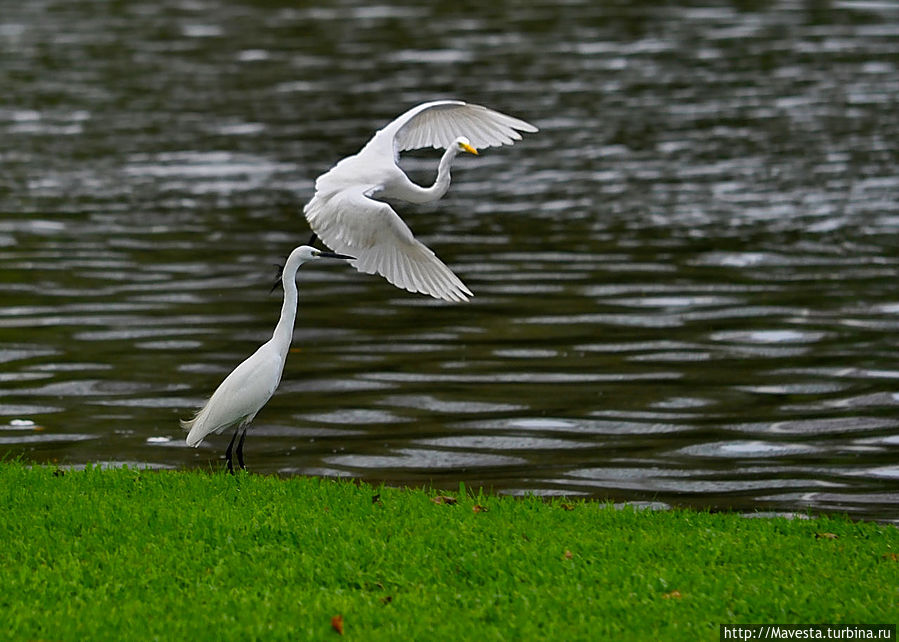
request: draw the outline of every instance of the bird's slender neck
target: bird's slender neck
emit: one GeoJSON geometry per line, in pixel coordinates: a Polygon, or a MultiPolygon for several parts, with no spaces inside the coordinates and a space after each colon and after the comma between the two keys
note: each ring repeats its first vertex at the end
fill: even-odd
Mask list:
{"type": "Polygon", "coordinates": [[[284,293],[281,314],[272,336],[271,342],[276,346],[281,357],[285,359],[291,343],[297,308],[298,294],[296,283],[296,274],[299,264],[292,265],[288,262],[285,266],[282,276],[282,282],[284,293]]]}
{"type": "Polygon", "coordinates": [[[438,167],[437,176],[432,186],[427,188],[416,185],[410,181],[410,183],[414,188],[408,195],[402,196],[405,200],[415,203],[424,203],[440,199],[447,191],[450,185],[451,180],[450,169],[454,159],[458,155],[459,150],[455,145],[451,145],[444,153],[439,163],[438,167]]]}

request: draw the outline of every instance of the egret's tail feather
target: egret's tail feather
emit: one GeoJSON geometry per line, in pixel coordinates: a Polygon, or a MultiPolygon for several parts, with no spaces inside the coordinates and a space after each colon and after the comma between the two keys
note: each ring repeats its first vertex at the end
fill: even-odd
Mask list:
{"type": "Polygon", "coordinates": [[[208,401],[206,405],[196,412],[192,418],[188,420],[180,420],[181,428],[189,432],[186,438],[186,444],[191,447],[197,447],[208,434],[213,431],[206,429],[206,412],[208,405],[208,401]]]}
{"type": "Polygon", "coordinates": [[[209,434],[214,433],[220,434],[226,429],[237,425],[242,426],[251,422],[256,413],[244,414],[236,413],[230,414],[227,409],[223,412],[221,406],[222,399],[218,390],[190,420],[181,420],[180,423],[183,429],[188,430],[188,434],[186,438],[186,444],[191,447],[197,447],[209,434]]]}

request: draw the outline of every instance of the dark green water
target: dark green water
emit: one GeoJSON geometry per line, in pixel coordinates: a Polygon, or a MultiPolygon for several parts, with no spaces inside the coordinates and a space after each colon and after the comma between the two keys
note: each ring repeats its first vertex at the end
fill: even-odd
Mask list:
{"type": "MultiPolygon", "coordinates": [[[[338,264],[303,267],[295,342],[279,392],[259,415],[245,447],[254,472],[351,476],[400,484],[481,485],[502,492],[566,493],[628,501],[786,512],[834,510],[882,520],[899,520],[899,151],[899,10],[889,2],[736,2],[726,7],[649,3],[458,3],[433,9],[426,4],[177,2],[0,2],[0,451],[41,461],[133,463],[162,467],[219,466],[227,434],[187,449],[178,425],[272,331],[281,302],[268,292],[277,262],[310,235],[299,209],[311,195],[315,177],[361,146],[375,130],[416,102],[451,96],[494,107],[537,124],[542,129],[515,146],[457,160],[449,195],[431,206],[396,206],[417,233],[477,294],[469,305],[447,305],[403,292],[338,264]]],[[[403,164],[420,183],[432,180],[437,154],[417,152],[403,164]]]]}

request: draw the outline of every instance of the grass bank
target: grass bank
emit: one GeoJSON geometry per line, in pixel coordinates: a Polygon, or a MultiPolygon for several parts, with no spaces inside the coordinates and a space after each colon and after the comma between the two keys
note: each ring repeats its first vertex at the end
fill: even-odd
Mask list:
{"type": "Polygon", "coordinates": [[[378,488],[330,480],[124,469],[73,471],[0,463],[0,626],[4,639],[93,640],[340,640],[718,639],[718,623],[895,623],[899,605],[899,529],[829,517],[811,520],[759,519],[682,510],[643,512],[592,502],[452,494],[459,501],[435,503],[435,492],[378,488]]]}

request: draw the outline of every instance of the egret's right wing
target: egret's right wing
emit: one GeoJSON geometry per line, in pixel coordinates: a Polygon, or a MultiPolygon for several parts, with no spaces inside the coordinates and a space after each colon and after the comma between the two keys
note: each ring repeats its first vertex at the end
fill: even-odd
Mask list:
{"type": "Polygon", "coordinates": [[[393,135],[396,152],[428,147],[446,149],[457,137],[466,136],[475,148],[510,145],[522,138],[520,132],[537,132],[537,128],[530,123],[480,105],[453,100],[442,100],[422,104],[409,110],[387,126],[384,131],[393,135]]]}
{"type": "Polygon", "coordinates": [[[380,274],[397,287],[448,301],[464,302],[473,294],[450,269],[427,247],[415,239],[410,229],[387,203],[368,198],[360,189],[347,189],[330,193],[317,193],[303,210],[312,230],[334,251],[358,257],[349,263],[363,273],[380,274]]]}
{"type": "Polygon", "coordinates": [[[522,138],[520,132],[535,132],[539,129],[530,123],[486,107],[457,100],[437,100],[418,105],[408,110],[379,130],[360,152],[359,156],[390,158],[397,160],[399,153],[408,150],[430,147],[446,149],[460,136],[465,136],[475,148],[479,149],[492,146],[509,145],[522,138]]]}

